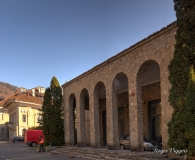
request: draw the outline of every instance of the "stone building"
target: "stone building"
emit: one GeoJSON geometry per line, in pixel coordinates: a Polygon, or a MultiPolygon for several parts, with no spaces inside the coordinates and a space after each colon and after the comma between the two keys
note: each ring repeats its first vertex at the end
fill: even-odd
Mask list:
{"type": "Polygon", "coordinates": [[[171,118],[173,110],[168,101],[170,86],[168,79],[169,73],[168,66],[173,56],[175,40],[176,27],[176,23],[174,22],[166,27],[165,27],[116,55],[98,65],[66,83],[62,85],[63,89],[65,118],[64,122],[65,130],[65,145],[70,146],[76,145],[81,147],[84,146],[98,147],[106,146],[110,149],[119,149],[119,137],[125,134],[130,134],[130,149],[142,151],[143,149],[143,136],[147,137],[151,140],[156,140],[159,136],[162,140],[162,145],[163,149],[168,149],[168,129],[167,124],[171,118]]]}

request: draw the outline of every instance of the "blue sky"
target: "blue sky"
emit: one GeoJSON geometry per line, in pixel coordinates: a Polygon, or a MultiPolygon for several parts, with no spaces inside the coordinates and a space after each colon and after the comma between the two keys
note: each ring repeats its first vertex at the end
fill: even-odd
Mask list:
{"type": "Polygon", "coordinates": [[[20,87],[24,87],[28,89],[38,86],[49,87],[52,76],[56,76],[61,85],[95,66],[113,56],[132,45],[176,20],[175,12],[173,6],[174,4],[172,0],[0,0],[0,65],[1,69],[0,76],[0,81],[9,83],[20,87]]]}

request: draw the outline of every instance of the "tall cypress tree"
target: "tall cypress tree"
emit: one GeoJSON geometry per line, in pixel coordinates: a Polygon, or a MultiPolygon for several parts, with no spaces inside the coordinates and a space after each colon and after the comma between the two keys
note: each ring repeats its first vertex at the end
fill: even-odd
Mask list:
{"type": "Polygon", "coordinates": [[[176,38],[176,42],[175,46],[174,55],[168,68],[169,70],[169,80],[172,85],[170,90],[169,101],[174,109],[171,120],[168,124],[169,141],[168,142],[171,147],[178,149],[185,149],[188,145],[188,141],[184,135],[186,127],[183,124],[183,119],[180,117],[183,117],[183,111],[185,108],[185,103],[189,79],[190,68],[193,63],[194,66],[194,61],[193,59],[194,55],[195,39],[194,35],[195,35],[195,0],[174,0],[174,8],[176,12],[177,22],[177,30],[175,38],[176,38]]]}
{"type": "Polygon", "coordinates": [[[183,110],[181,119],[183,120],[182,128],[186,128],[184,130],[184,135],[186,143],[186,149],[188,150],[188,154],[191,156],[195,156],[195,76],[194,69],[192,66],[191,69],[189,80],[186,97],[185,104],[183,108],[183,110]]]}
{"type": "Polygon", "coordinates": [[[51,142],[55,145],[60,145],[64,144],[64,131],[62,115],[63,108],[62,105],[62,90],[60,85],[56,77],[52,77],[52,79],[50,84],[51,96],[52,98],[51,103],[52,101],[51,113],[50,118],[51,116],[50,124],[50,128],[51,142]]]}
{"type": "Polygon", "coordinates": [[[50,88],[46,88],[44,98],[42,109],[42,113],[43,125],[43,132],[45,140],[45,144],[46,146],[50,144],[51,142],[50,130],[51,118],[51,110],[52,106],[51,99],[52,99],[51,97],[51,93],[50,88]]]}

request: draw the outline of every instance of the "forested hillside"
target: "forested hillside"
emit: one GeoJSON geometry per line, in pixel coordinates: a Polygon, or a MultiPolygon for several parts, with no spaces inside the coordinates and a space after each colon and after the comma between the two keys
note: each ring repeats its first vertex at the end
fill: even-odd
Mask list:
{"type": "Polygon", "coordinates": [[[13,95],[17,92],[19,92],[19,88],[18,87],[4,82],[0,82],[0,98],[4,97],[5,98],[9,97],[13,95]]]}

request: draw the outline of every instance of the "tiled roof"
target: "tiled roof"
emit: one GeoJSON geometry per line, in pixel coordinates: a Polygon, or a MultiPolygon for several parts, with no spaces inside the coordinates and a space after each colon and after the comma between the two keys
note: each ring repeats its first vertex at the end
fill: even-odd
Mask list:
{"type": "Polygon", "coordinates": [[[8,100],[14,96],[11,96],[7,98],[2,100],[1,102],[0,100],[0,107],[4,107],[3,106],[7,101],[10,101],[8,100]]]}
{"type": "Polygon", "coordinates": [[[150,39],[152,39],[152,38],[157,36],[162,33],[169,28],[175,27],[176,25],[176,21],[173,22],[165,27],[164,27],[158,31],[157,31],[145,38],[138,42],[126,49],[113,56],[99,64],[87,71],[76,77],[68,82],[67,82],[61,86],[65,86],[71,83],[87,74],[97,69],[105,64],[106,64],[123,55],[128,51],[135,48],[140,45],[146,42],[150,39]]]}
{"type": "Polygon", "coordinates": [[[32,103],[41,104],[41,98],[39,97],[34,97],[26,94],[22,94],[22,96],[18,96],[16,99],[16,100],[21,101],[28,102],[32,103]]]}
{"type": "Polygon", "coordinates": [[[42,99],[39,97],[34,97],[28,94],[17,94],[15,95],[10,97],[2,101],[0,101],[0,106],[4,106],[9,100],[14,100],[26,102],[38,104],[40,105],[42,102],[40,101],[43,101],[43,97],[42,99]]]}

